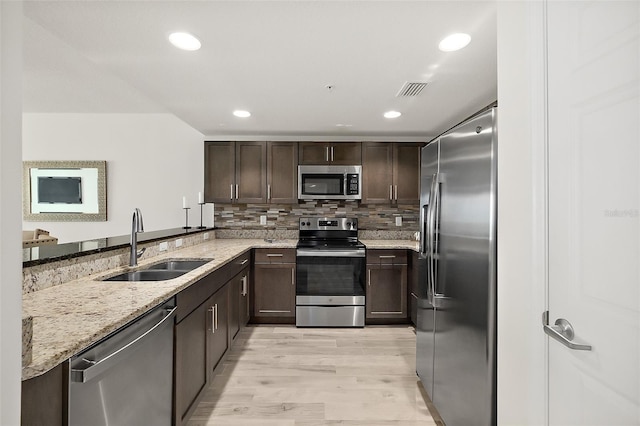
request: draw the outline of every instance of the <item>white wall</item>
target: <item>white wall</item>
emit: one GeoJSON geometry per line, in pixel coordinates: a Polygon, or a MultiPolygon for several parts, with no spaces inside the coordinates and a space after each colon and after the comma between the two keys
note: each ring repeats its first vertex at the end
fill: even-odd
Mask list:
{"type": "Polygon", "coordinates": [[[18,425],[20,417],[21,338],[21,311],[22,307],[21,290],[21,237],[20,232],[21,210],[20,206],[21,194],[19,182],[21,174],[21,153],[22,67],[22,3],[18,1],[0,3],[0,186],[0,425],[18,425]]]}
{"type": "Polygon", "coordinates": [[[200,218],[197,206],[197,193],[203,190],[204,176],[203,135],[171,114],[42,114],[31,113],[23,115],[23,160],[107,160],[107,222],[23,222],[23,229],[41,228],[47,230],[62,243],[109,236],[124,235],[130,233],[132,212],[135,207],[140,208],[143,214],[145,230],[150,231],[184,226],[184,212],[182,208],[182,195],[186,196],[191,209],[189,217],[190,225],[199,223],[200,218]]]}
{"type": "Polygon", "coordinates": [[[541,316],[545,309],[544,168],[544,80],[542,2],[498,2],[498,165],[498,425],[541,425],[546,423],[546,339],[542,329],[541,316]]]}

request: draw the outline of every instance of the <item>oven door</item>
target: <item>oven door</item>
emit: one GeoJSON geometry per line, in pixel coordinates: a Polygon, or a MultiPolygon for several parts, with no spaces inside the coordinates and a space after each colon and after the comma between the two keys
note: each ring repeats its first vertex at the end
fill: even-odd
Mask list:
{"type": "Polygon", "coordinates": [[[350,250],[332,250],[298,249],[296,265],[296,304],[301,305],[364,305],[365,297],[365,282],[366,260],[364,249],[350,250]]]}

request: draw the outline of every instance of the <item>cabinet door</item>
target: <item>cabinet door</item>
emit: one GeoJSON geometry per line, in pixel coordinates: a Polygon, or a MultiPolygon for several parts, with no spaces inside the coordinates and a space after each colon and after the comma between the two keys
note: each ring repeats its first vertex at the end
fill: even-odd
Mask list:
{"type": "Polygon", "coordinates": [[[236,186],[235,190],[236,202],[243,203],[262,203],[266,202],[266,142],[236,142],[235,155],[235,182],[236,186]]]}
{"type": "Polygon", "coordinates": [[[367,275],[366,318],[371,319],[407,319],[407,265],[381,264],[379,265],[372,265],[367,267],[367,275]]]}
{"type": "Polygon", "coordinates": [[[330,163],[336,165],[358,165],[362,164],[362,150],[360,142],[350,142],[348,143],[334,143],[330,145],[330,163]]]}
{"type": "Polygon", "coordinates": [[[392,202],[393,192],[393,144],[389,143],[362,143],[363,187],[363,194],[362,204],[388,204],[392,202]]]}
{"type": "Polygon", "coordinates": [[[399,143],[393,144],[394,150],[394,166],[393,171],[394,193],[394,201],[399,204],[413,204],[418,205],[420,197],[420,154],[421,144],[399,143]]]}
{"type": "Polygon", "coordinates": [[[66,410],[65,403],[67,395],[67,389],[69,385],[69,378],[67,368],[68,363],[58,365],[46,373],[22,382],[21,385],[21,425],[38,425],[61,426],[66,424],[65,417],[66,410]]]}
{"type": "Polygon", "coordinates": [[[197,308],[176,325],[175,330],[175,411],[177,425],[181,424],[188,416],[192,407],[196,403],[201,392],[205,389],[210,376],[209,364],[207,354],[207,334],[210,328],[211,316],[208,312],[209,305],[205,303],[197,308]]]}
{"type": "Polygon", "coordinates": [[[212,202],[231,203],[235,195],[234,191],[235,159],[235,149],[234,142],[205,142],[205,172],[204,193],[206,202],[212,202]]]}
{"type": "Polygon", "coordinates": [[[324,165],[329,163],[330,159],[329,145],[324,143],[312,142],[301,142],[299,145],[299,164],[304,165],[324,165]]]}
{"type": "Polygon", "coordinates": [[[228,338],[228,292],[229,286],[226,285],[211,296],[205,304],[207,305],[207,314],[211,316],[209,323],[207,344],[208,350],[207,355],[209,363],[209,374],[211,374],[218,364],[218,363],[229,347],[228,338]]]}
{"type": "Polygon", "coordinates": [[[271,264],[256,264],[254,270],[255,295],[254,304],[254,315],[265,317],[295,317],[295,264],[281,264],[273,263],[271,264]]]}
{"type": "Polygon", "coordinates": [[[297,203],[297,176],[298,154],[298,144],[295,142],[267,142],[267,157],[268,161],[267,172],[267,201],[271,203],[284,203],[293,204],[297,203]]]}
{"type": "Polygon", "coordinates": [[[228,315],[228,331],[229,343],[231,343],[235,338],[240,329],[240,306],[238,302],[242,289],[241,274],[239,274],[230,280],[227,286],[229,288],[228,315]]]}

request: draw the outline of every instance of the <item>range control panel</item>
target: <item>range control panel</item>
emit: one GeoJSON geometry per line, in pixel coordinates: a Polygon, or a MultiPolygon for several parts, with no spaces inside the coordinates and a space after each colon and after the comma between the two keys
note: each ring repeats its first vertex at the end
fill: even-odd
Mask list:
{"type": "Polygon", "coordinates": [[[300,230],[325,230],[346,231],[348,230],[353,231],[357,230],[358,220],[357,218],[300,218],[299,227],[300,230]]]}

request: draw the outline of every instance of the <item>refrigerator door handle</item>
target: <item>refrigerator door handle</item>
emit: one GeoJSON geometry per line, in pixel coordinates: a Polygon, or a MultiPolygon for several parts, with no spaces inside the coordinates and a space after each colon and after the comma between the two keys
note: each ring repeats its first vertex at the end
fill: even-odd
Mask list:
{"type": "Polygon", "coordinates": [[[432,226],[433,241],[431,249],[432,256],[431,260],[432,266],[432,289],[434,297],[434,307],[436,296],[443,296],[445,295],[438,292],[438,270],[437,265],[438,259],[439,231],[441,198],[440,185],[440,173],[435,173],[433,180],[434,194],[432,218],[433,225],[432,226]]]}
{"type": "Polygon", "coordinates": [[[434,224],[435,206],[437,201],[435,191],[435,184],[437,181],[437,174],[434,174],[432,178],[432,182],[430,188],[429,207],[427,215],[427,228],[428,242],[427,265],[427,275],[428,279],[427,286],[427,298],[430,304],[433,305],[435,301],[435,281],[434,258],[435,229],[434,224]]]}
{"type": "Polygon", "coordinates": [[[429,206],[431,204],[426,204],[422,206],[422,210],[421,217],[422,217],[420,233],[420,254],[426,255],[427,253],[428,226],[427,222],[429,206]]]}

